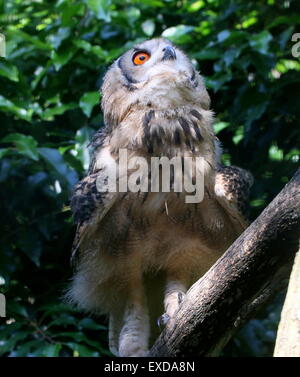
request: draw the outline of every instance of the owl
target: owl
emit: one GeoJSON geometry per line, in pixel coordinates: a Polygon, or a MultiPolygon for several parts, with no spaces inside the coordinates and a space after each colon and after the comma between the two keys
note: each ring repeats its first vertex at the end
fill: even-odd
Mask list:
{"type": "Polygon", "coordinates": [[[244,213],[252,177],[250,173],[238,167],[220,165],[221,146],[213,131],[213,114],[210,108],[210,99],[202,78],[184,52],[167,40],[159,38],[146,41],[133,47],[114,62],[105,75],[102,87],[102,104],[105,126],[96,133],[91,142],[93,149],[90,167],[86,177],[76,185],[71,201],[71,206],[77,227],[73,248],[74,274],[67,293],[69,301],[89,313],[106,314],[109,319],[109,348],[115,356],[146,356],[151,345],[165,324],[172,318],[180,306],[189,287],[206,272],[247,226],[244,213]],[[171,189],[163,191],[159,172],[150,169],[153,160],[164,158],[169,161],[175,158],[182,166],[174,165],[166,179],[171,189]],[[200,200],[186,200],[196,190],[195,185],[189,190],[183,185],[181,190],[175,190],[176,183],[189,177],[194,183],[199,169],[200,200]],[[135,181],[134,189],[120,189],[120,182],[125,180],[135,181]],[[120,151],[126,152],[127,170],[121,163],[120,151]],[[137,177],[138,163],[148,167],[137,177]],[[158,185],[155,190],[151,189],[154,176],[158,185]],[[184,164],[189,158],[191,169],[185,169],[184,164]],[[108,185],[114,176],[116,184],[108,185]]]}

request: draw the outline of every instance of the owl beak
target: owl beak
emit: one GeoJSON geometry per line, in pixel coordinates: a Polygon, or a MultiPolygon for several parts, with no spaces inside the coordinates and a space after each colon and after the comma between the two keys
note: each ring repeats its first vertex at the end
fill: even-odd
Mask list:
{"type": "Polygon", "coordinates": [[[163,50],[164,54],[162,60],[162,61],[169,60],[175,60],[176,58],[176,53],[173,47],[169,46],[166,46],[163,50]]]}

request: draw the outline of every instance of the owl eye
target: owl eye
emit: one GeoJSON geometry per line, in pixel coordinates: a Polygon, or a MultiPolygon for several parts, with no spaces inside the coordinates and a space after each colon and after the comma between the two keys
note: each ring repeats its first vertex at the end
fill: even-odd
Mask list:
{"type": "Polygon", "coordinates": [[[132,60],[135,65],[141,65],[143,64],[150,59],[150,54],[146,52],[138,52],[136,53],[135,53],[132,60]]]}

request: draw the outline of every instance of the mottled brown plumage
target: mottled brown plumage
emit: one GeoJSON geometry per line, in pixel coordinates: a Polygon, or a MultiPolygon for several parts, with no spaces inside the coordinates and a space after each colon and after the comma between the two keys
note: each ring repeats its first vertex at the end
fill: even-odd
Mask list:
{"type": "MultiPolygon", "coordinates": [[[[209,269],[209,268],[247,226],[243,213],[252,179],[251,174],[237,167],[222,167],[219,162],[220,147],[212,129],[213,116],[209,108],[210,100],[202,79],[183,52],[164,39],[154,39],[143,43],[126,53],[114,63],[105,76],[102,92],[102,105],[105,121],[105,129],[96,134],[92,142],[94,149],[92,162],[87,176],[76,186],[72,200],[72,208],[78,228],[74,243],[73,253],[76,257],[76,270],[68,295],[69,299],[85,310],[108,314],[110,319],[110,348],[114,354],[124,356],[141,356],[147,353],[150,338],[157,334],[156,318],[165,312],[164,321],[172,316],[179,306],[189,286],[209,269]],[[127,149],[130,161],[140,156],[150,162],[151,157],[202,157],[202,171],[204,178],[204,199],[199,203],[187,204],[184,199],[187,192],[98,192],[96,182],[105,184],[114,163],[118,163],[118,151],[123,148],[127,149]],[[151,57],[144,64],[134,65],[133,58],[138,51],[146,52],[151,57]]],[[[175,179],[174,174],[170,176],[171,188],[175,179]]],[[[134,172],[133,168],[128,173],[128,177],[134,172]]]]}

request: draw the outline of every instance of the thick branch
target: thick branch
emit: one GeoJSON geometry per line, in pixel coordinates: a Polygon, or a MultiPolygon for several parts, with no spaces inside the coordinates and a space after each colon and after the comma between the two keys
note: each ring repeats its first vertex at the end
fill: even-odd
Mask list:
{"type": "Polygon", "coordinates": [[[179,310],[175,316],[169,323],[156,342],[150,352],[150,356],[212,356],[217,355],[243,322],[251,316],[255,310],[271,296],[282,284],[288,278],[293,260],[299,247],[300,229],[300,168],[293,178],[253,223],[245,231],[203,277],[192,286],[179,310]]]}
{"type": "Polygon", "coordinates": [[[274,354],[275,357],[300,357],[300,249],[296,255],[291,275],[290,277],[288,289],[285,301],[281,315],[281,318],[278,330],[274,354]]]}

